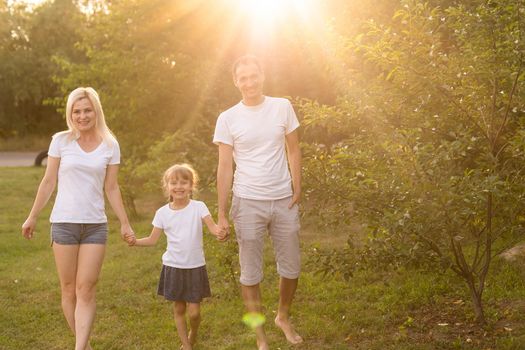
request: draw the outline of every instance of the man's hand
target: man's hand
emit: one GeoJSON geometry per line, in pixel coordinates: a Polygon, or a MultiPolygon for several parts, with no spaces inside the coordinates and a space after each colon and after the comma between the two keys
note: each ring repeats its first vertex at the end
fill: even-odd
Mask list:
{"type": "Polygon", "coordinates": [[[228,240],[228,231],[226,231],[223,227],[222,229],[219,225],[215,225],[215,228],[213,233],[217,238],[220,242],[224,242],[224,241],[228,240]]]}
{"type": "Polygon", "coordinates": [[[292,198],[288,206],[289,210],[290,209],[296,204],[298,205],[300,201],[301,197],[301,195],[300,191],[295,191],[293,194],[292,198]]]}
{"type": "Polygon", "coordinates": [[[228,219],[224,216],[219,216],[218,221],[218,227],[224,237],[228,237],[229,233],[229,223],[228,219]]]}

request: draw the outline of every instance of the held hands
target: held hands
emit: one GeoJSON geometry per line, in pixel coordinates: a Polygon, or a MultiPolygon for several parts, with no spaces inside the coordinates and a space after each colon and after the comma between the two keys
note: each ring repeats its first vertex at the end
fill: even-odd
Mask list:
{"type": "Polygon", "coordinates": [[[215,225],[215,227],[212,233],[215,235],[218,241],[223,242],[227,241],[229,237],[229,232],[223,229],[218,225],[215,225]]]}
{"type": "Polygon", "coordinates": [[[30,239],[32,238],[34,234],[34,230],[36,226],[36,219],[34,218],[28,217],[22,226],[22,234],[26,239],[30,239]]]}
{"type": "Polygon", "coordinates": [[[134,234],[130,235],[128,233],[125,237],[124,235],[124,239],[128,245],[129,246],[134,246],[136,243],[136,238],[134,234]]]}
{"type": "Polygon", "coordinates": [[[227,218],[223,217],[219,217],[217,226],[215,224],[215,229],[213,233],[217,238],[219,241],[223,242],[227,240],[229,236],[229,224],[227,218]]]}
{"type": "Polygon", "coordinates": [[[219,216],[219,222],[215,226],[216,232],[212,233],[217,237],[217,239],[222,242],[227,241],[230,234],[230,224],[228,223],[228,219],[224,216],[219,216]]]}
{"type": "Polygon", "coordinates": [[[124,224],[126,225],[121,225],[121,236],[124,241],[130,246],[131,246],[135,245],[136,241],[136,238],[134,233],[130,225],[128,224],[124,224]]]}

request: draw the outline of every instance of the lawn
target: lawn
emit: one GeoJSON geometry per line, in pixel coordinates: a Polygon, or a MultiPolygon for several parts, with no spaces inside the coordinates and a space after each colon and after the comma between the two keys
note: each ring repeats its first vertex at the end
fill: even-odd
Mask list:
{"type": "MultiPolygon", "coordinates": [[[[268,334],[272,349],[483,349],[525,349],[525,266],[522,261],[511,264],[497,257],[494,261],[484,298],[489,326],[482,330],[473,323],[474,317],[467,292],[459,280],[450,272],[440,274],[417,270],[375,271],[360,272],[347,282],[337,276],[325,278],[314,273],[315,267],[307,263],[313,245],[330,244],[332,235],[334,242],[341,242],[345,233],[329,232],[317,235],[311,227],[305,227],[303,246],[304,268],[293,309],[293,321],[306,342],[300,347],[289,346],[272,321],[275,314],[278,278],[273,262],[271,250],[267,250],[265,276],[262,286],[268,334]]],[[[51,206],[46,207],[39,220],[36,237],[29,242],[20,235],[20,227],[30,208],[43,168],[0,168],[0,333],[0,350],[47,349],[73,349],[74,340],[61,314],[59,287],[49,242],[48,218],[51,206]]],[[[95,350],[120,349],[178,349],[179,342],[175,332],[170,305],[155,295],[165,241],[152,248],[129,248],[120,239],[114,217],[110,216],[111,230],[104,267],[99,281],[97,298],[98,310],[91,343],[95,350]]],[[[243,309],[238,293],[236,247],[234,242],[219,243],[207,236],[205,240],[207,262],[213,296],[201,304],[203,320],[197,350],[226,349],[255,349],[255,335],[242,322],[243,309]]],[[[152,212],[145,211],[152,205],[138,207],[142,219],[132,223],[138,236],[149,234],[152,212]]]]}

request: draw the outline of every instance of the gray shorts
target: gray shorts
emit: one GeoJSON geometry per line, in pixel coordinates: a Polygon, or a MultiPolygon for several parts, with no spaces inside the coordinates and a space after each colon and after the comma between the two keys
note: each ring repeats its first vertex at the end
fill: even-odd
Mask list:
{"type": "Polygon", "coordinates": [[[288,206],[292,197],[276,200],[253,200],[233,196],[230,215],[235,227],[236,236],[239,246],[239,259],[241,268],[240,283],[247,286],[259,284],[263,279],[263,258],[264,238],[267,232],[272,242],[279,275],[289,279],[295,279],[299,277],[300,269],[300,254],[299,233],[300,227],[298,206],[294,205],[290,210],[288,206]]]}
{"type": "Polygon", "coordinates": [[[108,230],[108,223],[87,223],[83,224],[79,223],[51,223],[51,243],[55,242],[55,243],[63,245],[94,244],[105,244],[107,240],[108,230]]]}

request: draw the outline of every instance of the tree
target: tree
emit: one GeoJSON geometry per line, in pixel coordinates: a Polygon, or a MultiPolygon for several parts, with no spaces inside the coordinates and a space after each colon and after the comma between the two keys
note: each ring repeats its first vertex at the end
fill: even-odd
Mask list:
{"type": "Polygon", "coordinates": [[[521,1],[500,0],[487,2],[472,1],[466,6],[459,4],[445,8],[433,7],[417,1],[404,1],[390,23],[368,22],[363,33],[352,38],[343,37],[350,81],[344,80],[346,87],[340,92],[338,103],[333,107],[304,103],[303,108],[311,125],[335,129],[341,141],[328,146],[312,145],[306,169],[321,186],[309,181],[312,197],[321,196],[325,207],[349,219],[348,210],[340,205],[325,205],[341,200],[355,203],[354,214],[368,224],[372,236],[394,259],[424,261],[435,269],[449,267],[468,284],[477,322],[486,324],[481,301],[485,282],[498,239],[522,230],[524,120],[522,89],[524,79],[521,17],[524,10],[521,1]]]}
{"type": "Polygon", "coordinates": [[[24,5],[0,5],[0,15],[2,19],[0,27],[0,87],[1,95],[0,124],[2,128],[1,137],[20,135],[48,135],[63,128],[63,119],[47,101],[59,96],[60,91],[54,79],[62,73],[54,60],[55,56],[65,57],[72,62],[82,61],[83,57],[75,47],[75,43],[79,40],[85,18],[71,0],[57,0],[52,2],[45,2],[32,11],[24,5]]]}

